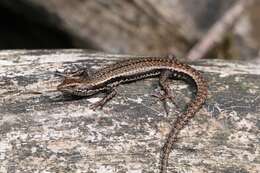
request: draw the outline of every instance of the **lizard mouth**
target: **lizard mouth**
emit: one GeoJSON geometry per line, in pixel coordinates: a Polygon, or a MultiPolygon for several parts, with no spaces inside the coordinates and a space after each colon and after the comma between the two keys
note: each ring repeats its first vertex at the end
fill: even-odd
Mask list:
{"type": "Polygon", "coordinates": [[[57,86],[57,90],[63,92],[67,92],[65,91],[69,89],[65,89],[67,88],[63,86],[65,85],[61,84],[57,86]]]}
{"type": "Polygon", "coordinates": [[[74,91],[75,90],[75,86],[73,85],[65,85],[61,84],[57,86],[57,90],[63,93],[67,94],[71,94],[73,90],[74,91]]]}

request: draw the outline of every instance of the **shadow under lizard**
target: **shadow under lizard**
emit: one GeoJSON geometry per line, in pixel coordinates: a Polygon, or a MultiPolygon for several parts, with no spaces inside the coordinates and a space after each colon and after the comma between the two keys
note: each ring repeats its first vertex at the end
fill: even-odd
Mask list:
{"type": "Polygon", "coordinates": [[[116,89],[118,85],[144,79],[144,78],[159,77],[159,83],[164,93],[157,96],[164,101],[169,98],[174,103],[174,97],[170,94],[169,79],[179,79],[183,80],[192,79],[196,88],[196,96],[188,105],[186,111],[176,118],[171,125],[171,129],[162,150],[160,161],[160,173],[167,173],[167,168],[169,155],[171,151],[179,133],[195,115],[200,109],[206,100],[208,92],[207,83],[198,71],[186,64],[180,62],[173,56],[172,55],[165,57],[143,57],[126,60],[110,65],[91,74],[90,75],[87,69],[80,69],[73,73],[61,75],[65,78],[61,84],[56,88],[60,91],[64,93],[79,96],[90,96],[102,92],[106,92],[107,94],[103,99],[91,105],[92,110],[102,106],[117,94],[116,89]]]}

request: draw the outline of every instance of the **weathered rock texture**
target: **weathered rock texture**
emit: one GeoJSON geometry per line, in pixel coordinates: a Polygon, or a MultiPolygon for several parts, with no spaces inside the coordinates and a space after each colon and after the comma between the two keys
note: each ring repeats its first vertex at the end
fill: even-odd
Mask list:
{"type": "MultiPolygon", "coordinates": [[[[113,62],[128,57],[119,55],[110,55],[98,53],[91,53],[81,50],[58,50],[54,51],[43,50],[39,51],[0,51],[0,172],[96,172],[100,173],[107,172],[158,172],[158,167],[160,150],[165,140],[166,135],[170,129],[170,123],[184,110],[192,95],[193,88],[180,81],[174,81],[171,87],[174,91],[179,108],[169,105],[172,109],[170,115],[166,116],[161,102],[149,95],[158,87],[157,79],[149,79],[121,86],[117,89],[120,94],[112,100],[101,110],[94,111],[89,109],[89,104],[101,98],[102,94],[86,99],[82,99],[65,97],[56,91],[56,87],[62,79],[54,76],[55,71],[70,67],[74,64],[83,65],[94,70],[113,62]]],[[[260,147],[259,143],[260,121],[260,73],[258,65],[237,62],[215,61],[204,60],[192,65],[197,69],[202,71],[209,84],[209,97],[206,103],[189,125],[182,131],[170,157],[169,171],[204,173],[212,172],[223,173],[235,172],[252,173],[260,173],[260,147]]]]}

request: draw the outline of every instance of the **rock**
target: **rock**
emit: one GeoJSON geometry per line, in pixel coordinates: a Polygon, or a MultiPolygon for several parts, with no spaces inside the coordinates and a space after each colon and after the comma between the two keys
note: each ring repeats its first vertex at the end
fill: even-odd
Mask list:
{"type": "MultiPolygon", "coordinates": [[[[82,99],[64,96],[56,90],[56,86],[61,82],[62,78],[54,75],[56,70],[60,71],[73,67],[73,64],[83,65],[87,68],[94,70],[121,59],[129,58],[129,55],[91,53],[84,50],[37,50],[31,51],[25,50],[17,51],[0,51],[0,172],[35,172],[39,171],[54,172],[158,172],[159,155],[166,136],[170,129],[170,123],[184,110],[194,91],[193,87],[188,87],[183,81],[174,81],[171,87],[174,91],[178,108],[173,105],[169,104],[171,113],[167,116],[160,101],[150,95],[158,85],[158,79],[149,79],[123,85],[118,88],[119,94],[114,98],[101,110],[94,111],[89,109],[89,105],[102,97],[102,94],[88,98],[82,99]]],[[[260,166],[259,158],[260,148],[259,144],[260,100],[260,77],[259,64],[238,62],[229,62],[221,60],[201,60],[191,65],[202,72],[209,84],[209,96],[207,102],[186,128],[182,130],[170,156],[168,172],[175,170],[179,172],[243,172],[258,173],[260,166]]]]}

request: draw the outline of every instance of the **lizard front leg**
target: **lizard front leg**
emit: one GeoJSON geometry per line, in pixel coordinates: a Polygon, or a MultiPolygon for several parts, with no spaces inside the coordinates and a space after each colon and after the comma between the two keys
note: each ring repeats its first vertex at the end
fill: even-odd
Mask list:
{"type": "Polygon", "coordinates": [[[106,88],[106,93],[107,93],[105,97],[104,97],[99,101],[98,101],[95,103],[91,104],[90,108],[94,110],[99,107],[100,108],[101,108],[110,100],[117,94],[117,92],[115,88],[108,88],[107,90],[106,88]]]}

